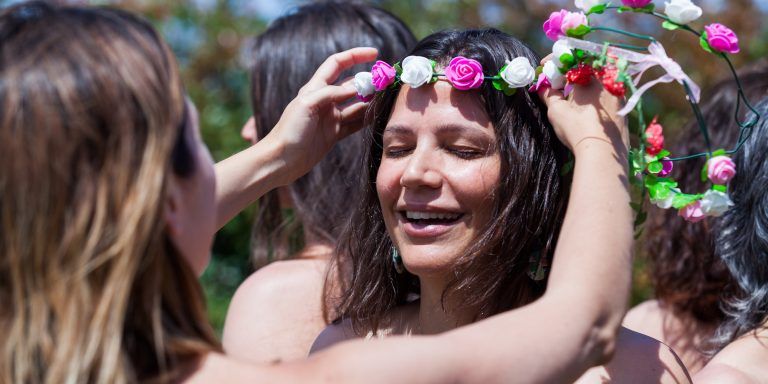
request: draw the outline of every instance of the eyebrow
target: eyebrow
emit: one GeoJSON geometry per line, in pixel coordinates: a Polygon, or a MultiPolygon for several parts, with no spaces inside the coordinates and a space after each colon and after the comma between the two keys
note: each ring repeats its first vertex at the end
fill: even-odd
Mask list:
{"type": "MultiPolygon", "coordinates": [[[[453,123],[446,124],[440,125],[435,129],[439,133],[450,133],[454,134],[463,133],[467,133],[471,135],[480,135],[486,138],[490,138],[489,134],[484,130],[477,127],[453,123]]],[[[392,126],[387,126],[382,134],[388,133],[401,136],[409,136],[414,134],[412,129],[404,125],[390,125],[392,126]]]]}

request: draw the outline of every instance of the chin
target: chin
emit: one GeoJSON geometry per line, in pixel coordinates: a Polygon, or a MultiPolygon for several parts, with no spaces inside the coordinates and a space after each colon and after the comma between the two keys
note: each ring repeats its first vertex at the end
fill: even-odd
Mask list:
{"type": "Polygon", "coordinates": [[[460,255],[455,250],[464,248],[428,245],[418,245],[416,246],[411,246],[401,252],[404,265],[409,272],[415,275],[420,276],[443,275],[453,270],[460,255]]]}

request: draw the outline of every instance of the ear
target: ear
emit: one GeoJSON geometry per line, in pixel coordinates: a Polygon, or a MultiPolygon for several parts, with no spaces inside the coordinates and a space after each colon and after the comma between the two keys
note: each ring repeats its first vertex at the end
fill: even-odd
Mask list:
{"type": "Polygon", "coordinates": [[[256,144],[259,140],[256,128],[255,118],[252,115],[241,129],[241,137],[252,144],[256,144]]]}
{"type": "Polygon", "coordinates": [[[168,233],[174,243],[178,244],[178,240],[184,230],[184,222],[182,216],[181,186],[179,185],[179,181],[175,176],[171,176],[168,183],[164,205],[164,211],[163,215],[168,233]]]}

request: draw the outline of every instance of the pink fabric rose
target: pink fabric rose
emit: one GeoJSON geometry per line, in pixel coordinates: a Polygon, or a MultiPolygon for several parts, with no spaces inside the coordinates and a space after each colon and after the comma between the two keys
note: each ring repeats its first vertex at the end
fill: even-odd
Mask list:
{"type": "Polygon", "coordinates": [[[646,6],[652,2],[652,0],[622,0],[623,5],[634,8],[642,8],[646,6]]]}
{"type": "Polygon", "coordinates": [[[667,157],[662,158],[660,161],[662,165],[662,170],[656,175],[660,177],[665,177],[669,175],[672,171],[674,167],[673,162],[667,157]]]}
{"type": "Polygon", "coordinates": [[[558,41],[559,37],[564,35],[563,31],[562,26],[563,21],[569,12],[565,10],[559,10],[561,11],[551,13],[550,18],[543,24],[543,29],[547,37],[554,41],[558,41]]]}
{"type": "Polygon", "coordinates": [[[545,89],[546,88],[551,87],[551,84],[547,77],[543,73],[541,74],[540,74],[535,84],[534,84],[529,88],[529,92],[537,92],[541,89],[545,89]]]}
{"type": "Polygon", "coordinates": [[[385,89],[394,82],[396,76],[396,72],[394,68],[386,62],[380,61],[376,61],[371,70],[372,76],[372,81],[377,91],[381,91],[385,89]]]}
{"type": "Polygon", "coordinates": [[[705,214],[701,207],[701,201],[696,201],[678,210],[678,215],[687,221],[695,223],[700,221],[704,219],[706,215],[705,214]]]}
{"type": "Polygon", "coordinates": [[[567,12],[567,14],[563,17],[561,25],[561,32],[565,34],[570,30],[578,27],[582,25],[588,25],[588,20],[586,16],[583,12],[567,12]]]}
{"type": "Polygon", "coordinates": [[[445,70],[445,75],[454,87],[460,90],[466,90],[478,88],[482,85],[484,78],[482,67],[478,61],[460,56],[456,56],[450,61],[449,65],[445,70]]]}
{"type": "Polygon", "coordinates": [[[735,163],[727,156],[715,156],[710,159],[707,164],[707,175],[711,182],[718,185],[724,185],[733,178],[736,173],[735,163]]]}
{"type": "Polygon", "coordinates": [[[738,36],[730,29],[720,23],[714,23],[704,27],[707,35],[707,41],[712,49],[716,51],[734,54],[740,52],[738,36]]]}

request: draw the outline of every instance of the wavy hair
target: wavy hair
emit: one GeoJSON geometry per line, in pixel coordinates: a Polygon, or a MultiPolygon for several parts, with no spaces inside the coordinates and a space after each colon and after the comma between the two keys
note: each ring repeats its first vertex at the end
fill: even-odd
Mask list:
{"type": "Polygon", "coordinates": [[[764,193],[768,181],[768,101],[765,97],[757,107],[758,112],[762,118],[740,150],[733,156],[738,172],[729,185],[730,194],[734,204],[714,225],[715,248],[718,255],[723,261],[740,291],[724,300],[725,321],[719,326],[714,340],[720,348],[740,337],[754,330],[765,329],[768,318],[768,241],[768,194],[764,193]]]}
{"type": "MultiPolygon", "coordinates": [[[[359,46],[376,47],[379,51],[379,60],[398,61],[417,42],[412,33],[400,19],[385,10],[365,4],[331,1],[306,4],[273,21],[264,33],[255,38],[248,54],[251,59],[251,96],[258,137],[264,138],[280,118],[282,112],[323,61],[332,54],[359,46]]],[[[272,261],[288,258],[300,248],[302,233],[308,236],[334,246],[350,213],[348,202],[358,200],[355,173],[363,151],[363,136],[355,134],[336,144],[326,156],[307,174],[288,186],[295,213],[295,219],[281,211],[277,190],[271,191],[259,200],[255,223],[252,230],[251,252],[254,263],[258,268],[272,261]]],[[[342,78],[367,69],[363,64],[346,71],[342,78]]]]}
{"type": "MultiPolygon", "coordinates": [[[[708,327],[716,327],[727,317],[721,304],[723,298],[738,293],[738,288],[726,265],[716,252],[713,226],[717,219],[709,219],[696,224],[690,224],[679,218],[675,210],[664,210],[652,208],[650,212],[642,245],[643,253],[649,262],[651,279],[656,297],[668,305],[677,313],[708,327]]],[[[738,138],[739,128],[734,118],[734,109],[737,102],[737,90],[731,78],[719,82],[701,107],[705,121],[710,129],[710,140],[713,148],[731,148],[738,138]]],[[[763,62],[738,72],[748,100],[759,100],[768,95],[768,62],[763,62]]],[[[706,186],[701,182],[699,170],[704,166],[705,158],[698,158],[676,164],[675,172],[680,188],[685,191],[703,190],[706,186]]],[[[684,127],[682,135],[671,148],[673,154],[680,156],[701,151],[705,144],[696,122],[692,121],[684,127]]],[[[746,116],[738,116],[743,120],[746,116]]]]}
{"type": "Polygon", "coordinates": [[[168,178],[173,174],[186,178],[196,172],[194,149],[189,138],[184,92],[173,55],[149,23],[123,11],[97,8],[57,6],[42,2],[31,2],[8,8],[0,14],[0,147],[4,159],[0,166],[0,310],[0,334],[4,335],[0,352],[0,381],[7,383],[59,383],[173,381],[179,368],[219,346],[208,323],[201,288],[189,265],[172,244],[164,228],[162,216],[168,178]]]}
{"type": "MultiPolygon", "coordinates": [[[[530,254],[540,252],[548,257],[552,255],[564,215],[570,182],[559,175],[567,157],[567,151],[558,140],[546,117],[546,108],[534,93],[518,92],[509,98],[486,82],[476,93],[495,128],[497,149],[501,156],[501,174],[515,176],[502,176],[494,193],[492,217],[474,243],[456,262],[454,277],[443,293],[443,298],[474,310],[476,320],[532,302],[543,293],[545,281],[535,282],[527,276],[530,254]]],[[[349,318],[358,334],[377,331],[388,312],[396,306],[405,303],[408,295],[419,292],[418,278],[406,272],[398,274],[390,256],[392,244],[383,220],[375,182],[382,155],[382,133],[388,123],[399,89],[378,93],[366,117],[373,121],[366,137],[365,161],[359,186],[362,198],[338,246],[335,261],[342,270],[351,272],[336,310],[344,318],[349,318]]],[[[495,29],[438,32],[423,39],[409,54],[423,56],[436,61],[441,66],[447,65],[451,58],[460,55],[479,61],[487,71],[502,68],[508,59],[524,57],[536,64],[541,59],[528,46],[511,36],[495,29]]]]}

